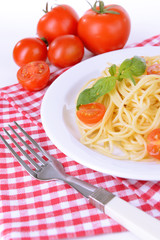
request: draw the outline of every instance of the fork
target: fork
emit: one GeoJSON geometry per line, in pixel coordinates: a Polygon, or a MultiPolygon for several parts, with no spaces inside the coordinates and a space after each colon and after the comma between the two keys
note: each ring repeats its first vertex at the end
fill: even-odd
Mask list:
{"type": "Polygon", "coordinates": [[[49,181],[54,179],[61,180],[70,185],[88,199],[91,204],[115,220],[129,231],[138,237],[143,240],[149,239],[150,240],[160,240],[160,221],[137,208],[131,205],[125,201],[101,187],[97,187],[79,179],[65,173],[63,166],[60,162],[43,149],[33,138],[31,138],[17,122],[13,122],[17,127],[23,134],[42,154],[44,156],[48,159],[47,161],[42,157],[28,144],[27,144],[14,128],[9,125],[11,131],[29,151],[30,155],[19,145],[4,127],[3,130],[28,161],[33,165],[33,168],[29,167],[26,163],[14,150],[4,138],[1,134],[0,137],[4,144],[9,149],[12,154],[31,176],[39,180],[49,181]],[[39,164],[31,158],[31,154],[38,160],[39,164]]]}

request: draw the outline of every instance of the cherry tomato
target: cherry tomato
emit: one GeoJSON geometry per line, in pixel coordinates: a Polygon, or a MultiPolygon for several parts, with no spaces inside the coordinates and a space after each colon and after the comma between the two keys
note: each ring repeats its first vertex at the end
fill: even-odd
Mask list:
{"type": "Polygon", "coordinates": [[[76,113],[78,118],[83,122],[87,124],[93,124],[98,122],[102,119],[104,115],[106,110],[104,105],[103,104],[94,102],[95,103],[90,103],[85,105],[81,105],[79,108],[76,113]]]}
{"type": "Polygon", "coordinates": [[[23,87],[25,89],[31,91],[37,91],[43,89],[48,83],[50,76],[50,71],[49,67],[47,63],[43,61],[33,61],[35,62],[31,62],[23,66],[19,69],[17,73],[17,77],[19,82],[23,87]]]}
{"type": "Polygon", "coordinates": [[[70,66],[75,64],[81,61],[83,57],[84,53],[84,48],[83,44],[80,39],[76,36],[72,35],[66,35],[58,37],[54,40],[53,40],[49,46],[48,53],[48,58],[51,63],[58,67],[62,68],[70,66]]]}
{"type": "Polygon", "coordinates": [[[150,134],[148,135],[147,140],[147,150],[150,156],[151,156],[155,158],[160,160],[160,128],[152,130],[150,134]]]}
{"type": "Polygon", "coordinates": [[[154,74],[160,75],[160,64],[156,64],[149,66],[147,69],[147,74],[149,74],[147,75],[154,74]]]}
{"type": "Polygon", "coordinates": [[[95,5],[84,14],[80,19],[78,25],[78,34],[83,42],[85,47],[90,51],[95,54],[99,54],[114,50],[120,49],[124,46],[128,39],[130,32],[130,19],[128,14],[125,9],[118,5],[110,5],[104,6],[104,3],[101,1],[96,1],[96,5],[99,2],[100,6],[95,5]]]}
{"type": "Polygon", "coordinates": [[[79,18],[78,15],[73,8],[67,5],[60,5],[55,7],[50,11],[48,12],[43,16],[40,19],[37,25],[37,33],[40,38],[44,37],[48,42],[49,43],[57,37],[62,35],[71,34],[76,35],[77,33],[77,26],[79,18]]]}
{"type": "Polygon", "coordinates": [[[45,61],[47,58],[47,47],[45,43],[40,39],[36,38],[25,38],[21,40],[15,45],[15,46],[13,50],[13,57],[15,62],[18,66],[22,66],[32,61],[41,61],[39,60],[45,61]]]}

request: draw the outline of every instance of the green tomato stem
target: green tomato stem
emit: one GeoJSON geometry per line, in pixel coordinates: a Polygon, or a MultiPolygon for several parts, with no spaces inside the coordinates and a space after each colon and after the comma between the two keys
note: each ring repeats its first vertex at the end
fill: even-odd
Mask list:
{"type": "Polygon", "coordinates": [[[111,14],[115,14],[119,15],[120,13],[116,11],[110,10],[113,6],[114,8],[114,5],[107,7],[105,7],[104,2],[100,0],[96,0],[93,6],[88,2],[91,7],[92,10],[98,14],[105,14],[110,13],[111,14]],[[97,2],[99,5],[98,4],[99,10],[97,8],[97,2]]]}
{"type": "Polygon", "coordinates": [[[48,1],[46,4],[46,8],[44,9],[43,10],[44,13],[48,13],[48,1]]]}
{"type": "Polygon", "coordinates": [[[45,43],[47,47],[49,46],[48,42],[46,38],[42,37],[41,40],[45,43]]]}

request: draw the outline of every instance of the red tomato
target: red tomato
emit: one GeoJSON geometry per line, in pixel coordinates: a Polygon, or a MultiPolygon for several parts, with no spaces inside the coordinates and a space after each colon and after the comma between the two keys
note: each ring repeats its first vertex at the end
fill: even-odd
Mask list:
{"type": "Polygon", "coordinates": [[[160,160],[160,128],[152,130],[150,134],[148,135],[147,140],[147,150],[150,155],[155,158],[160,160]]]}
{"type": "Polygon", "coordinates": [[[79,17],[73,8],[67,5],[60,5],[53,8],[52,9],[52,10],[48,12],[43,16],[40,19],[37,25],[37,33],[40,38],[44,37],[48,42],[49,43],[57,37],[63,35],[69,34],[73,34],[76,35],[77,33],[77,26],[79,17]]]}
{"type": "Polygon", "coordinates": [[[25,89],[31,91],[37,91],[43,89],[48,83],[50,76],[50,71],[49,67],[47,63],[43,61],[34,61],[36,62],[31,62],[23,66],[19,69],[17,73],[17,77],[19,82],[23,87],[25,89]]]}
{"type": "Polygon", "coordinates": [[[48,58],[51,63],[58,67],[62,68],[66,67],[71,66],[81,61],[83,57],[84,53],[84,48],[83,44],[80,39],[76,36],[72,35],[66,35],[58,37],[54,40],[53,40],[49,46],[48,53],[48,58]]]}
{"type": "Polygon", "coordinates": [[[104,105],[103,104],[94,102],[95,103],[90,103],[85,105],[81,105],[79,108],[76,113],[78,118],[83,122],[87,124],[93,124],[98,122],[102,119],[104,115],[106,110],[104,105]]]}
{"type": "Polygon", "coordinates": [[[148,75],[152,74],[156,74],[160,75],[160,64],[156,64],[149,66],[147,69],[147,73],[148,75]]]}
{"type": "Polygon", "coordinates": [[[36,38],[25,38],[21,40],[15,45],[15,46],[13,50],[13,56],[14,60],[18,66],[22,66],[32,61],[41,61],[39,60],[45,61],[47,58],[47,47],[45,43],[40,39],[36,38]]]}
{"type": "Polygon", "coordinates": [[[95,54],[99,54],[114,50],[120,49],[124,46],[128,39],[130,32],[130,19],[128,14],[125,10],[125,9],[118,5],[111,5],[103,6],[103,2],[99,0],[99,4],[101,4],[101,8],[99,7],[92,7],[92,9],[88,10],[80,19],[78,25],[78,34],[79,36],[83,42],[85,47],[93,53],[95,54]],[[114,11],[117,13],[112,13],[112,11],[114,11]]]}

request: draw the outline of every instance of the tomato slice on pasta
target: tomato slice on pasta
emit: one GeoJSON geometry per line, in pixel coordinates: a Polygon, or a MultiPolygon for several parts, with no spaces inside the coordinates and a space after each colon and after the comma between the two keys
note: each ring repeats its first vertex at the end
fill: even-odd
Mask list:
{"type": "Polygon", "coordinates": [[[149,66],[147,69],[147,75],[154,74],[160,75],[160,64],[156,64],[149,66]]]}
{"type": "Polygon", "coordinates": [[[147,140],[147,150],[150,156],[151,156],[155,158],[160,160],[160,128],[152,130],[150,134],[148,135],[147,140]]]}
{"type": "Polygon", "coordinates": [[[93,124],[98,122],[102,119],[104,115],[106,110],[104,105],[103,104],[94,102],[95,103],[91,103],[83,105],[80,106],[76,113],[78,118],[83,122],[87,124],[93,124]]]}

